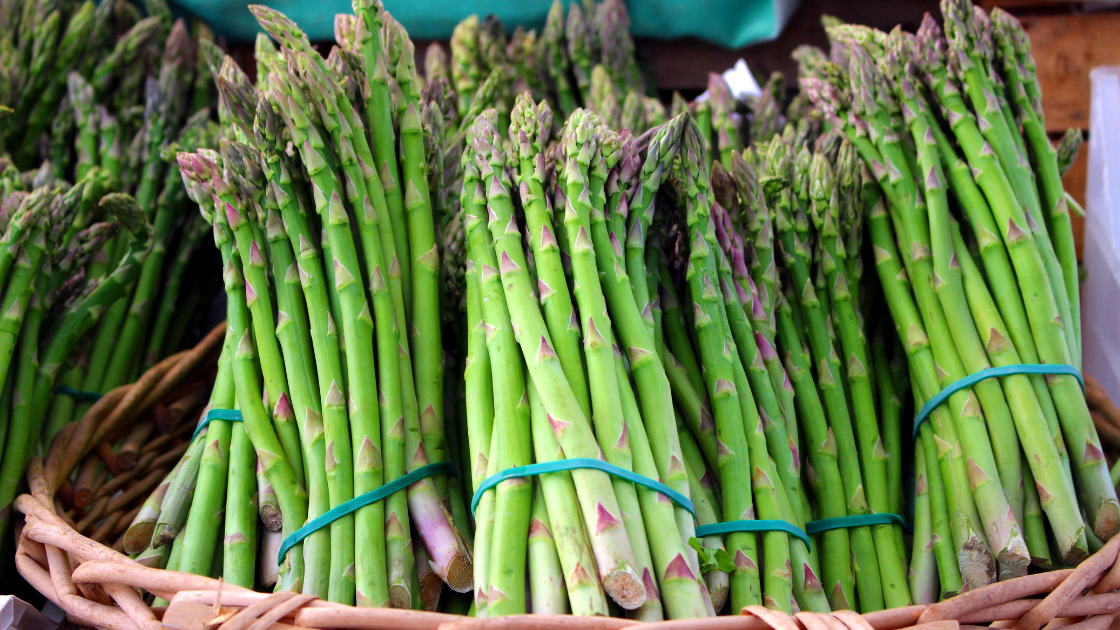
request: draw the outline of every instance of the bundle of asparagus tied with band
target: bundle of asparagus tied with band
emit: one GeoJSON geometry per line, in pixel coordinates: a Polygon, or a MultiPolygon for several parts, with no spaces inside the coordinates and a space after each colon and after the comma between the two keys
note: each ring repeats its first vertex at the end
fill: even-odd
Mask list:
{"type": "Polygon", "coordinates": [[[441,304],[444,272],[436,233],[447,202],[442,170],[450,123],[442,94],[432,86],[422,97],[407,33],[377,3],[361,0],[352,19],[338,19],[340,45],[324,60],[294,23],[273,9],[250,7],[280,48],[258,42],[258,83],[255,87],[229,57],[214,74],[220,95],[221,148],[177,155],[182,179],[211,229],[224,266],[229,334],[206,417],[162,495],[154,494],[130,531],[127,550],[145,562],[187,572],[216,575],[243,586],[275,586],[360,606],[437,607],[441,581],[459,593],[472,590],[471,527],[458,477],[426,466],[458,459],[457,427],[445,424],[441,304]],[[345,504],[353,507],[346,515],[324,522],[320,516],[345,504]],[[362,499],[390,483],[399,484],[381,500],[362,499]],[[268,533],[254,537],[259,518],[268,533]]]}
{"type": "Polygon", "coordinates": [[[570,4],[566,16],[563,2],[555,0],[541,33],[519,27],[508,37],[500,20],[492,15],[481,21],[477,16],[470,16],[457,25],[450,41],[450,57],[438,43],[431,44],[425,54],[425,75],[428,80],[439,77],[450,79],[459,95],[459,112],[468,124],[484,109],[494,107],[498,112],[500,129],[509,124],[508,116],[515,96],[529,89],[536,99],[547,99],[554,110],[564,118],[581,105],[597,112],[607,125],[616,129],[628,128],[637,133],[665,122],[665,108],[655,97],[648,94],[645,79],[637,61],[627,8],[622,0],[587,1],[570,4]]]}
{"type": "MultiPolygon", "coordinates": [[[[830,519],[902,512],[901,466],[887,467],[887,460],[901,461],[897,404],[884,382],[871,379],[871,352],[859,307],[859,223],[851,223],[852,155],[831,134],[817,140],[807,133],[755,146],[745,154],[731,153],[731,170],[715,163],[710,180],[711,229],[691,214],[687,179],[675,185],[678,213],[669,215],[668,230],[662,238],[668,264],[662,276],[662,323],[672,357],[683,377],[674,382],[678,405],[696,394],[683,395],[687,387],[710,394],[712,418],[694,412],[687,422],[718,479],[752,479],[738,500],[737,510],[753,510],[756,518],[786,522],[814,533],[814,554],[793,536],[781,547],[778,531],[763,534],[763,553],[754,558],[753,538],[739,534],[738,551],[754,566],[760,561],[764,601],[776,604],[787,602],[791,578],[795,602],[802,610],[855,609],[866,611],[909,605],[900,516],[892,521],[853,522],[845,528],[818,530],[811,528],[830,519]],[[710,272],[697,271],[696,262],[707,249],[714,249],[710,272]],[[730,436],[739,425],[747,429],[736,437],[745,447],[733,448],[730,436]],[[716,249],[701,240],[705,231],[715,232],[716,249]],[[787,557],[793,573],[775,571],[787,557]],[[728,477],[722,467],[746,467],[728,477]],[[809,476],[800,480],[802,453],[809,476]],[[681,307],[682,297],[690,297],[694,308],[681,307]],[[850,246],[858,252],[849,260],[845,253],[850,246]]],[[[695,165],[681,171],[704,170],[699,136],[691,150],[695,165]]],[[[758,574],[741,577],[757,588],[758,574]]]]}
{"type": "Polygon", "coordinates": [[[1066,193],[1062,190],[1059,161],[1046,136],[1029,45],[1018,21],[998,9],[988,15],[964,0],[942,2],[944,28],[927,16],[916,36],[897,29],[888,34],[853,25],[833,25],[831,60],[821,52],[807,62],[801,84],[815,104],[857,149],[865,165],[863,205],[883,296],[907,355],[915,400],[919,407],[955,381],[993,367],[1008,367],[1004,375],[957,390],[930,413],[917,432],[918,495],[911,589],[919,602],[1024,573],[1028,564],[1044,567],[1075,564],[1118,531],[1120,508],[1075,369],[1080,365],[1078,287],[1066,193]],[[1045,365],[1043,373],[1025,373],[1020,364],[1045,365]]]}
{"type": "Polygon", "coordinates": [[[0,361],[9,394],[0,405],[8,438],[4,443],[0,505],[6,507],[16,495],[26,461],[68,423],[81,418],[92,397],[133,380],[141,371],[187,343],[215,287],[188,278],[205,225],[186,209],[186,197],[175,173],[166,166],[175,146],[193,147],[210,143],[208,69],[197,54],[198,40],[181,20],[173,25],[160,2],[149,3],[150,18],[140,19],[131,3],[117,2],[5,3],[0,13],[8,20],[0,45],[6,54],[0,73],[23,88],[13,112],[0,123],[0,134],[11,154],[0,158],[0,201],[5,209],[5,257],[0,277],[5,293],[5,328],[11,345],[0,361]],[[119,284],[83,315],[79,337],[67,340],[52,363],[45,363],[44,349],[57,330],[50,324],[67,303],[100,285],[119,284]],[[86,235],[99,222],[119,223],[98,204],[102,198],[114,193],[132,194],[152,235],[103,225],[86,235]],[[31,401],[30,390],[21,393],[20,378],[33,379],[36,346],[40,370],[49,373],[41,409],[15,411],[31,401]],[[32,301],[55,304],[55,313],[45,312],[46,322],[33,318],[32,301]],[[57,216],[44,214],[52,204],[62,204],[68,212],[57,216]],[[133,251],[138,238],[146,248],[139,256],[133,251]],[[41,276],[49,284],[38,288],[35,279],[41,276]],[[27,345],[16,354],[16,340],[27,345]],[[54,396],[55,384],[64,392],[54,396]]]}
{"type": "Polygon", "coordinates": [[[601,459],[620,469],[662,481],[683,498],[689,493],[667,376],[658,354],[648,306],[648,289],[632,286],[617,235],[625,233],[629,192],[642,190],[633,203],[634,216],[650,211],[654,194],[671,165],[686,118],[671,121],[648,136],[644,163],[630,133],[615,134],[593,113],[577,109],[563,128],[550,177],[545,152],[552,124],[550,107],[519,95],[511,116],[510,137],[516,155],[507,155],[491,109],[474,121],[464,162],[463,225],[466,232],[468,343],[466,411],[475,491],[483,490],[475,514],[475,616],[495,616],[533,611],[608,615],[612,602],[640,620],[710,616],[727,599],[727,576],[713,575],[711,593],[689,542],[696,532],[692,514],[653,488],[588,468],[506,480],[487,491],[482,481],[512,467],[582,458],[601,459]],[[565,200],[558,208],[547,191],[555,186],[565,200]],[[524,211],[524,221],[516,214],[515,195],[524,211]]]}

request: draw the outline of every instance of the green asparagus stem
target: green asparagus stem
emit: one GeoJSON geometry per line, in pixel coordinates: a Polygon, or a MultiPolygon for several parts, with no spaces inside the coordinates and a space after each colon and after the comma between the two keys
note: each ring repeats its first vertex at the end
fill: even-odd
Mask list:
{"type": "MultiPolygon", "coordinates": [[[[228,486],[226,493],[222,579],[234,585],[250,588],[255,582],[257,559],[257,506],[254,470],[256,463],[256,456],[248,434],[242,424],[235,423],[231,428],[228,486]]],[[[261,556],[263,560],[268,551],[262,544],[261,556]]],[[[272,554],[271,561],[275,562],[277,548],[272,554]]]]}
{"type": "MultiPolygon", "coordinates": [[[[213,420],[206,426],[206,431],[197,438],[204,445],[197,457],[198,462],[196,490],[189,506],[190,515],[185,517],[193,523],[185,535],[178,568],[181,572],[203,575],[209,575],[222,519],[215,517],[226,503],[230,463],[232,422],[223,420],[213,420]]],[[[216,381],[208,404],[203,413],[210,409],[228,409],[233,407],[234,391],[233,374],[225,370],[222,381],[216,381]]],[[[219,363],[232,361],[232,339],[227,332],[219,363]]]]}
{"type": "Polygon", "coordinates": [[[566,590],[554,539],[550,529],[550,520],[539,481],[534,483],[534,493],[532,505],[532,520],[529,531],[529,546],[528,569],[531,582],[531,610],[536,614],[565,614],[569,612],[566,590]]]}

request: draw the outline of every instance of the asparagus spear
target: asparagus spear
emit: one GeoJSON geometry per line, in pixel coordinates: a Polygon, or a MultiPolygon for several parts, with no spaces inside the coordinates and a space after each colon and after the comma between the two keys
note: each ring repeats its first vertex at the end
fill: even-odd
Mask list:
{"type": "MultiPolygon", "coordinates": [[[[578,109],[567,123],[563,138],[567,163],[558,177],[564,178],[568,199],[564,221],[567,241],[570,245],[572,275],[581,321],[593,420],[600,446],[608,462],[628,470],[633,470],[632,447],[629,439],[625,439],[631,423],[624,415],[620,390],[622,385],[615,375],[615,363],[610,340],[611,320],[598,276],[596,253],[590,238],[590,214],[592,210],[591,166],[602,159],[597,143],[594,122],[578,109]]],[[[612,479],[624,522],[639,569],[644,575],[653,568],[651,542],[646,535],[645,519],[653,515],[642,514],[636,487],[620,479],[612,479]]],[[[647,601],[636,614],[639,619],[662,619],[661,601],[647,590],[647,601]]]]}
{"type": "MultiPolygon", "coordinates": [[[[194,515],[191,526],[185,534],[178,569],[183,572],[204,575],[209,575],[222,519],[217,518],[226,502],[231,450],[232,423],[225,420],[213,420],[207,425],[205,433],[196,438],[203,446],[196,455],[197,463],[194,498],[189,500],[189,513],[194,515]]],[[[209,402],[203,413],[211,409],[228,409],[233,407],[234,391],[233,375],[229,370],[220,368],[222,380],[216,380],[209,402]]],[[[232,360],[232,340],[227,331],[219,366],[232,360]]]]}
{"type": "MultiPolygon", "coordinates": [[[[502,281],[494,264],[493,250],[483,240],[487,235],[480,226],[475,228],[475,246],[477,270],[484,298],[483,307],[487,335],[487,349],[492,371],[494,415],[493,442],[489,456],[499,470],[528,464],[530,459],[528,428],[528,400],[521,360],[518,355],[508,307],[501,291],[502,281]]],[[[505,481],[496,488],[487,582],[489,586],[486,596],[486,615],[491,616],[525,611],[525,574],[526,544],[529,528],[532,487],[531,479],[520,478],[505,481]]],[[[477,167],[489,169],[489,151],[485,152],[481,143],[493,137],[493,133],[487,133],[476,128],[474,132],[474,151],[477,167]]],[[[487,205],[498,202],[492,190],[487,205]]],[[[482,194],[481,181],[476,188],[476,197],[482,194]]]]}
{"type": "Polygon", "coordinates": [[[532,520],[529,531],[529,548],[528,569],[531,581],[530,591],[532,596],[531,607],[534,614],[564,614],[569,612],[566,589],[563,582],[562,573],[554,539],[549,525],[550,521],[542,491],[540,489],[540,481],[535,481],[532,505],[532,520]]]}
{"type": "MultiPolygon", "coordinates": [[[[254,470],[256,463],[256,454],[243,424],[235,423],[231,428],[228,487],[226,492],[225,519],[221,579],[249,589],[253,585],[257,562],[257,500],[254,470]]],[[[270,551],[268,545],[262,545],[261,560],[275,562],[280,545],[270,551]]],[[[272,533],[265,530],[265,537],[272,533]]]]}

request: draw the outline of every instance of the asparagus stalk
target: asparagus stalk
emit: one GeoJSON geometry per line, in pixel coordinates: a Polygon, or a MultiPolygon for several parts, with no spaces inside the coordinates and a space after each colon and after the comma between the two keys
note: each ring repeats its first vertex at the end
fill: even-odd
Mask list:
{"type": "MultiPolygon", "coordinates": [[[[689,286],[695,314],[694,324],[704,368],[704,377],[712,407],[722,452],[719,457],[720,479],[739,479],[744,483],[723,483],[724,519],[737,520],[753,518],[754,511],[749,485],[744,481],[751,478],[749,454],[738,397],[747,393],[737,393],[732,356],[724,350],[726,335],[719,309],[719,296],[714,284],[718,279],[711,248],[705,235],[711,232],[714,238],[714,227],[710,222],[710,203],[707,196],[707,154],[695,128],[689,125],[684,148],[684,169],[688,193],[686,204],[690,246],[685,277],[689,286]]],[[[734,609],[761,602],[758,559],[753,534],[734,533],[725,538],[728,551],[733,554],[736,568],[731,577],[731,602],[734,609]]]]}
{"type": "Polygon", "coordinates": [[[569,612],[567,594],[554,538],[550,529],[550,519],[539,481],[535,481],[531,515],[532,519],[529,530],[528,570],[531,581],[531,609],[534,614],[564,614],[569,612]]]}
{"type": "MultiPolygon", "coordinates": [[[[185,534],[178,570],[199,575],[209,575],[222,519],[214,516],[221,513],[227,499],[227,482],[229,475],[231,447],[232,423],[225,420],[212,420],[207,426],[205,432],[197,438],[203,446],[196,457],[198,463],[195,496],[190,500],[188,521],[193,513],[192,525],[185,534]]],[[[215,382],[209,402],[203,413],[210,409],[228,409],[233,407],[234,392],[233,374],[223,369],[223,379],[215,382]]],[[[232,360],[232,340],[227,331],[218,365],[232,360]]]]}
{"type": "MultiPolygon", "coordinates": [[[[828,284],[828,294],[837,320],[842,349],[846,355],[847,381],[851,392],[860,461],[866,486],[868,506],[873,513],[890,513],[891,507],[887,483],[886,458],[880,436],[871,379],[868,371],[871,365],[859,315],[853,306],[850,281],[847,276],[847,252],[837,230],[839,196],[831,166],[824,155],[818,152],[814,155],[811,175],[812,217],[817,226],[823,248],[821,264],[828,284]]],[[[896,525],[877,525],[872,529],[884,588],[884,604],[891,608],[908,605],[911,601],[904,585],[905,575],[904,552],[897,547],[896,525]]]]}
{"type": "MultiPolygon", "coordinates": [[[[1011,258],[1040,358],[1045,363],[1070,364],[1072,356],[1066,343],[1055,295],[1048,278],[1045,263],[1022,208],[1015,201],[1015,193],[1002,167],[1002,161],[993,152],[975,122],[970,117],[953,115],[952,128],[970,165],[978,169],[977,182],[986,197],[998,225],[1003,224],[1009,227],[999,232],[1011,258]]],[[[1048,379],[1063,432],[1067,437],[1071,462],[1079,488],[1086,497],[1086,509],[1093,529],[1098,535],[1112,533],[1120,523],[1120,508],[1110,482],[1106,482],[1107,469],[1100,455],[1099,441],[1092,429],[1080,388],[1073,376],[1055,376],[1048,379]]],[[[946,91],[955,88],[947,75],[943,57],[945,44],[935,24],[927,20],[919,34],[920,47],[927,52],[924,62],[933,88],[952,113],[964,106],[961,98],[946,91]]]]}
{"type": "MultiPolygon", "coordinates": [[[[819,371],[817,383],[827,416],[829,429],[835,442],[838,462],[847,510],[857,515],[869,513],[854,433],[838,355],[827,331],[825,316],[810,277],[808,245],[798,232],[807,229],[808,220],[803,210],[785,202],[783,197],[783,202],[774,206],[776,214],[775,227],[791,283],[788,297],[795,296],[791,301],[804,320],[809,352],[819,371]]],[[[852,530],[853,561],[856,566],[857,593],[861,612],[883,608],[884,589],[892,591],[892,597],[905,587],[903,582],[893,579],[883,580],[879,570],[880,562],[893,562],[897,556],[880,553],[869,527],[859,527],[852,530]]],[[[785,150],[780,142],[772,142],[770,160],[779,159],[777,173],[789,167],[789,159],[779,157],[785,150]]],[[[802,148],[799,168],[807,168],[808,149],[802,148]]],[[[789,172],[796,178],[810,179],[807,172],[789,172]]]]}
{"type": "MultiPolygon", "coordinates": [[[[355,38],[355,48],[361,44],[369,86],[369,96],[367,100],[367,116],[372,138],[373,154],[377,163],[369,165],[379,174],[386,199],[401,279],[405,313],[412,314],[412,258],[403,254],[408,251],[409,235],[404,203],[404,196],[396,146],[389,86],[389,73],[388,62],[380,36],[382,28],[384,8],[379,0],[355,0],[355,12],[359,18],[355,38]]],[[[460,90],[460,94],[464,95],[472,93],[460,90]]]]}

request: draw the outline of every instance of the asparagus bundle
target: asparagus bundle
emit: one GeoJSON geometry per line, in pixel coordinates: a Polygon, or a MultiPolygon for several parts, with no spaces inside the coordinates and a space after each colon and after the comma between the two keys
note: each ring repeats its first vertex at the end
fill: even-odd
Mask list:
{"type": "Polygon", "coordinates": [[[64,184],[39,186],[29,194],[14,192],[9,224],[4,237],[4,325],[0,347],[4,351],[3,368],[6,376],[4,416],[4,448],[0,471],[0,502],[4,507],[3,529],[7,528],[11,504],[21,483],[25,465],[39,442],[60,370],[72,357],[104,308],[119,298],[135,279],[150,247],[151,229],[133,198],[115,192],[102,198],[88,195],[91,184],[88,178],[71,187],[64,184]],[[102,278],[89,279],[84,269],[96,252],[123,228],[128,250],[118,265],[102,278]],[[109,221],[94,222],[99,217],[109,221]]]}
{"type": "MultiPolygon", "coordinates": [[[[831,62],[822,53],[805,65],[802,87],[835,128],[848,138],[863,160],[863,202],[882,293],[906,352],[918,407],[956,380],[989,368],[1034,364],[1078,367],[1077,277],[1069,243],[1069,213],[1057,158],[1043,130],[1037,84],[1025,34],[1015,19],[996,9],[990,16],[966,2],[943,1],[944,31],[928,15],[917,35],[838,24],[830,26],[831,62]]],[[[956,391],[922,423],[914,451],[924,454],[922,509],[917,511],[911,592],[920,601],[1024,573],[1028,562],[1043,567],[1076,563],[1117,531],[1118,505],[1098,439],[1077,379],[1068,372],[1044,376],[1013,373],[956,391]]]]}
{"type": "MultiPolygon", "coordinates": [[[[609,464],[664,482],[687,497],[688,485],[678,440],[668,379],[624,268],[624,258],[610,223],[619,221],[625,230],[625,196],[618,193],[643,179],[654,191],[672,158],[684,118],[670,122],[651,137],[643,171],[632,136],[615,134],[592,113],[578,109],[565,125],[553,182],[545,181],[545,153],[552,120],[549,106],[520,95],[511,116],[510,137],[517,155],[506,157],[495,124],[498,113],[490,109],[472,124],[469,160],[464,160],[463,224],[467,234],[468,361],[466,375],[466,409],[475,489],[487,477],[514,466],[601,455],[609,464]],[[545,186],[563,191],[566,201],[563,222],[550,206],[545,186]],[[515,193],[525,211],[524,228],[515,213],[515,193]],[[506,164],[518,180],[515,189],[506,164]]],[[[696,553],[688,544],[696,529],[691,514],[651,489],[599,471],[578,469],[542,475],[536,498],[530,479],[511,479],[482,494],[476,514],[475,616],[493,616],[527,611],[525,583],[534,603],[578,614],[606,614],[606,596],[639,620],[709,616],[727,592],[710,594],[701,578],[696,553]],[[557,557],[537,552],[536,540],[548,533],[557,557]]]]}
{"type": "Polygon", "coordinates": [[[472,589],[471,534],[459,479],[431,475],[297,538],[291,536],[311,519],[430,464],[459,460],[456,425],[445,422],[442,327],[444,221],[448,201],[444,181],[445,151],[458,155],[442,131],[450,124],[444,98],[433,88],[422,99],[408,34],[376,2],[356,2],[356,16],[338,19],[340,44],[323,60],[295,24],[271,8],[250,7],[280,48],[258,45],[259,86],[254,86],[232,60],[213,51],[221,124],[221,149],[178,153],[178,166],[186,187],[213,233],[224,267],[229,335],[209,409],[239,409],[243,424],[231,423],[221,412],[198,432],[161,499],[154,493],[144,517],[158,524],[150,533],[137,522],[130,553],[162,558],[162,565],[191,573],[220,575],[239,584],[300,591],[330,600],[366,606],[435,607],[440,595],[431,578],[461,592],[472,589]],[[254,539],[257,518],[284,540],[284,556],[276,567],[276,534],[254,539]],[[224,519],[207,517],[224,506],[224,519]]]}

